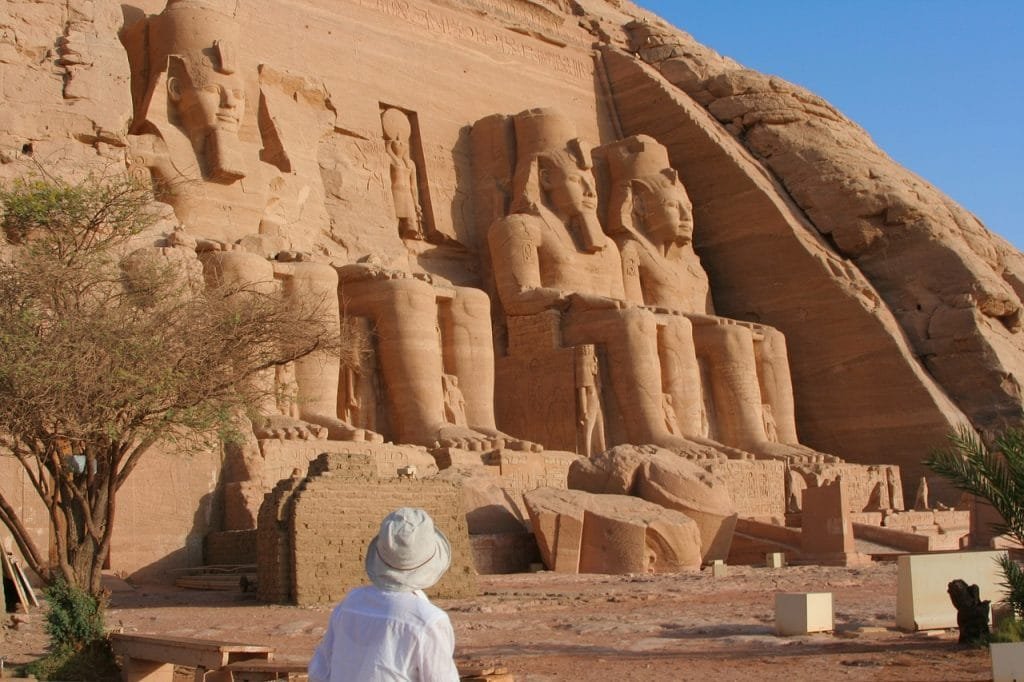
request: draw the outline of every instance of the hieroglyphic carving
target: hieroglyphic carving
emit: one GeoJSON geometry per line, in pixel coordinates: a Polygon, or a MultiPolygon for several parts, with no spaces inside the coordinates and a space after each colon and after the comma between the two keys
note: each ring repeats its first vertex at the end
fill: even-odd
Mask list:
{"type": "Polygon", "coordinates": [[[783,519],[786,512],[786,468],[785,463],[761,460],[754,462],[717,462],[707,465],[708,470],[722,478],[727,482],[736,510],[741,516],[783,519]]]}
{"type": "Polygon", "coordinates": [[[503,55],[512,56],[528,61],[580,80],[592,78],[594,68],[592,63],[567,55],[553,53],[549,50],[535,48],[514,34],[479,25],[474,25],[441,11],[435,6],[428,7],[418,6],[406,0],[355,0],[359,5],[419,27],[437,35],[461,41],[469,41],[496,51],[503,55]]]}

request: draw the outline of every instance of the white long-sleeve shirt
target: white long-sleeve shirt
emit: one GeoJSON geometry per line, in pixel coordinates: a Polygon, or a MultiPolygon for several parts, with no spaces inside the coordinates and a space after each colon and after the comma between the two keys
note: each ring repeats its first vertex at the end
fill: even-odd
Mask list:
{"type": "Polygon", "coordinates": [[[450,620],[444,611],[431,603],[422,591],[396,592],[382,590],[374,586],[355,588],[334,609],[322,641],[314,653],[308,668],[309,682],[458,682],[459,676],[453,660],[454,636],[450,620]]]}

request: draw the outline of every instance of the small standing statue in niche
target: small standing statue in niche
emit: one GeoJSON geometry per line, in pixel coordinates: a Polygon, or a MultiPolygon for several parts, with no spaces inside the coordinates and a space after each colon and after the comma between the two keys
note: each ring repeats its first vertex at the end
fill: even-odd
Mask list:
{"type": "Polygon", "coordinates": [[[446,373],[442,375],[442,381],[444,396],[445,420],[448,424],[453,424],[457,426],[467,426],[468,422],[465,409],[465,399],[459,384],[457,376],[446,373]]]}
{"type": "Polygon", "coordinates": [[[419,199],[416,165],[409,153],[411,132],[411,125],[406,113],[392,107],[382,111],[381,118],[385,142],[385,149],[390,161],[390,176],[395,212],[397,217],[400,236],[405,239],[424,239],[423,229],[422,208],[419,199]]]}
{"type": "Polygon", "coordinates": [[[582,453],[588,457],[603,452],[606,448],[603,413],[601,403],[600,368],[593,345],[580,345],[576,357],[576,375],[578,406],[578,442],[582,440],[582,453]]]}

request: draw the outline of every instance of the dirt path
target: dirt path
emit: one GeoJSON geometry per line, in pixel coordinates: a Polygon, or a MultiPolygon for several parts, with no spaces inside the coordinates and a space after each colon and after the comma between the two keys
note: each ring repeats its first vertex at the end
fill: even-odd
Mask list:
{"type": "MultiPolygon", "coordinates": [[[[895,630],[896,576],[894,564],[878,564],[866,569],[791,567],[780,569],[730,567],[728,577],[712,578],[709,573],[650,576],[582,576],[548,573],[480,577],[480,596],[470,599],[437,601],[449,612],[456,630],[457,656],[502,661],[520,682],[555,680],[747,680],[788,682],[842,680],[918,682],[991,680],[988,650],[962,650],[956,643],[957,632],[905,633],[895,630]],[[783,638],[774,635],[774,594],[781,591],[832,591],[835,608],[835,633],[783,638]]],[[[181,590],[155,586],[123,587],[113,593],[107,624],[133,632],[234,640],[277,646],[280,658],[307,659],[322,634],[330,607],[304,608],[258,604],[252,595],[181,590]]],[[[40,655],[45,645],[39,615],[28,623],[8,631],[0,649],[12,665],[40,655]]]]}

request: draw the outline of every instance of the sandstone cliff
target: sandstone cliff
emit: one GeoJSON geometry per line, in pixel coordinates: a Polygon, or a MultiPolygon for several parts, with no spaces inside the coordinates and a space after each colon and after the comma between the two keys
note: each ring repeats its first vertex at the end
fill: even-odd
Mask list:
{"type": "MultiPolygon", "coordinates": [[[[696,101],[767,169],[837,256],[856,264],[895,316],[915,355],[976,427],[988,432],[1019,424],[1021,415],[1020,373],[1022,368],[1021,305],[1023,261],[1018,251],[926,181],[897,164],[857,125],[821,98],[782,79],[752,71],[716,53],[654,17],[644,16],[642,21],[625,24],[626,39],[620,46],[656,69],[664,79],[696,101]]],[[[608,30],[610,43],[622,35],[608,30]]],[[[698,236],[708,244],[714,237],[698,236]]]]}
{"type": "MultiPolygon", "coordinates": [[[[280,204],[290,248],[311,251],[338,267],[364,259],[433,279],[441,287],[464,286],[492,292],[480,253],[487,250],[476,218],[485,202],[472,180],[469,131],[477,120],[540,106],[556,107],[575,122],[581,136],[596,143],[644,133],[664,145],[694,204],[696,250],[709,280],[716,315],[774,326],[787,336],[800,442],[860,463],[896,463],[909,467],[904,480],[916,480],[918,461],[955,425],[966,420],[987,433],[1020,422],[1023,407],[1018,378],[1024,366],[1020,313],[1024,281],[1024,257],[929,184],[897,165],[856,125],[822,99],[782,80],[745,69],[629,3],[615,0],[253,0],[227,3],[245,36],[239,56],[248,106],[239,137],[262,145],[260,160],[281,172],[281,192],[296,208],[280,204]],[[391,107],[405,112],[426,240],[407,240],[398,231],[380,114],[391,107]]],[[[68,175],[92,168],[144,170],[128,131],[137,132],[139,112],[132,85],[140,66],[130,60],[137,20],[162,11],[164,0],[139,0],[129,6],[107,0],[0,0],[0,180],[14,177],[40,164],[68,175]]]]}

